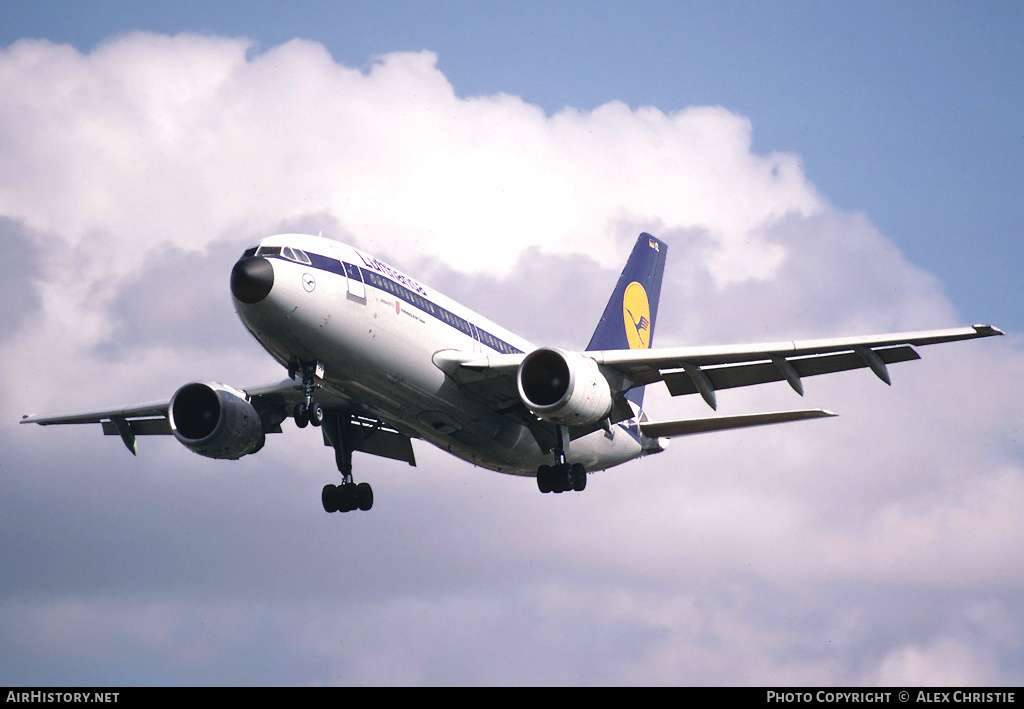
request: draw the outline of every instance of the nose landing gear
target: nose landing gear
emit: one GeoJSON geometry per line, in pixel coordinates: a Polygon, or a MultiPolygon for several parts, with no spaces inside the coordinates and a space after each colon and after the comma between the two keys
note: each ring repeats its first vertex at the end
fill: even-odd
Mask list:
{"type": "Polygon", "coordinates": [[[304,395],[304,401],[296,404],[293,411],[293,417],[297,426],[302,428],[311,423],[315,427],[319,427],[324,419],[324,410],[320,403],[312,400],[313,392],[317,386],[315,378],[323,376],[323,367],[320,362],[300,363],[302,374],[302,387],[304,395]]]}
{"type": "Polygon", "coordinates": [[[315,427],[321,426],[325,416],[323,408],[319,403],[314,401],[308,404],[301,402],[295,405],[293,412],[293,417],[297,427],[304,428],[307,424],[311,424],[315,427]]]}

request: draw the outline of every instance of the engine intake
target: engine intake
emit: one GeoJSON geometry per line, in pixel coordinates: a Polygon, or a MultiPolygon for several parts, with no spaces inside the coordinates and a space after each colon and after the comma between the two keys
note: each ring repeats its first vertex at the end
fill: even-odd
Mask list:
{"type": "Polygon", "coordinates": [[[203,456],[220,459],[236,459],[261,449],[265,441],[265,434],[257,411],[246,399],[243,393],[221,384],[210,382],[194,382],[180,387],[171,399],[169,409],[169,421],[174,437],[189,449],[203,456]]]}
{"type": "Polygon", "coordinates": [[[519,394],[525,405],[541,419],[562,425],[586,425],[595,423],[608,416],[612,406],[612,397],[609,385],[595,361],[577,354],[554,348],[539,348],[525,357],[517,371],[517,382],[519,394]]]}

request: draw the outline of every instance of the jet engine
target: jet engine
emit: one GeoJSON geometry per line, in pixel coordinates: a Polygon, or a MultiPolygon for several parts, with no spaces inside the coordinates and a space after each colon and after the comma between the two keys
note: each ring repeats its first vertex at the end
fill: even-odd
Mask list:
{"type": "Polygon", "coordinates": [[[208,382],[193,382],[178,389],[171,399],[169,409],[169,421],[174,437],[189,449],[203,456],[219,459],[236,459],[261,449],[265,442],[265,435],[258,413],[242,392],[218,383],[208,382]]]}
{"type": "Polygon", "coordinates": [[[559,349],[540,348],[527,355],[521,363],[517,373],[518,392],[525,405],[541,419],[560,425],[586,425],[596,423],[608,415],[612,407],[612,396],[609,385],[595,361],[586,357],[559,349]]]}

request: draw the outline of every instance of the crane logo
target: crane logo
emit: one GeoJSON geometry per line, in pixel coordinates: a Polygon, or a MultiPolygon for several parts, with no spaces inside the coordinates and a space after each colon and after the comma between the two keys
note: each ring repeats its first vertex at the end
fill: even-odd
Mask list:
{"type": "Polygon", "coordinates": [[[640,283],[633,281],[626,287],[623,297],[623,321],[627,339],[630,349],[647,349],[650,344],[651,329],[649,303],[646,291],[640,283]]]}

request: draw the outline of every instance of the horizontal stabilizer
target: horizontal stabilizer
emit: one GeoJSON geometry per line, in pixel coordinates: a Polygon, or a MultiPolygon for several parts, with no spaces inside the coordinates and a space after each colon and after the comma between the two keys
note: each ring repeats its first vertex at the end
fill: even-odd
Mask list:
{"type": "Polygon", "coordinates": [[[656,422],[641,422],[639,426],[642,433],[650,438],[680,436],[714,431],[748,427],[836,416],[833,412],[820,409],[813,409],[730,416],[656,422]]]}

